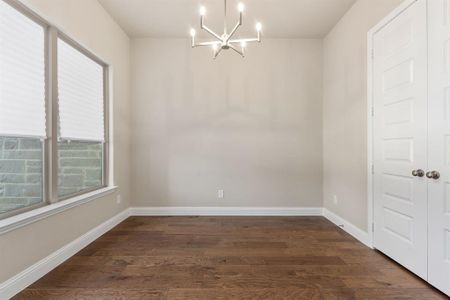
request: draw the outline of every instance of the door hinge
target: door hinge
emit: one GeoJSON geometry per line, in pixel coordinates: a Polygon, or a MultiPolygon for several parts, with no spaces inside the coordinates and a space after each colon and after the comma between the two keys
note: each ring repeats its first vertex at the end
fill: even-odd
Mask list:
{"type": "Polygon", "coordinates": [[[372,174],[375,174],[374,164],[371,165],[371,170],[372,174]]]}
{"type": "Polygon", "coordinates": [[[375,224],[373,221],[372,226],[372,232],[376,231],[375,230],[375,224]]]}
{"type": "Polygon", "coordinates": [[[373,118],[374,114],[374,107],[371,107],[371,115],[373,118]]]}
{"type": "Polygon", "coordinates": [[[375,56],[374,52],[374,48],[372,48],[371,53],[372,60],[374,60],[375,56]]]}

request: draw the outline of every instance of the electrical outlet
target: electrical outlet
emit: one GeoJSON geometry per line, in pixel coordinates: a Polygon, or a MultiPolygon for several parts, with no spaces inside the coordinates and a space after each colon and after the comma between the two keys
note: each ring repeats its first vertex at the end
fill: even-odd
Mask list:
{"type": "Polygon", "coordinates": [[[334,205],[337,205],[338,203],[338,199],[337,195],[333,195],[333,201],[334,205]]]}
{"type": "Polygon", "coordinates": [[[121,196],[119,193],[116,197],[116,203],[119,204],[121,203],[121,196]]]}
{"type": "Polygon", "coordinates": [[[218,190],[218,194],[217,192],[218,198],[222,199],[220,198],[224,198],[224,190],[223,191],[222,189],[218,190]]]}

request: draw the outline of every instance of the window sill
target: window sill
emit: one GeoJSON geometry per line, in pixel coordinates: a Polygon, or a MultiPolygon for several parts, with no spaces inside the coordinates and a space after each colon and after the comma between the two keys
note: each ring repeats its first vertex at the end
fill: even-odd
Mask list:
{"type": "Polygon", "coordinates": [[[98,198],[114,193],[118,188],[117,186],[110,186],[112,187],[107,187],[97,190],[65,200],[52,204],[48,205],[17,215],[1,220],[0,221],[0,235],[5,233],[27,225],[56,214],[91,201],[98,198]]]}

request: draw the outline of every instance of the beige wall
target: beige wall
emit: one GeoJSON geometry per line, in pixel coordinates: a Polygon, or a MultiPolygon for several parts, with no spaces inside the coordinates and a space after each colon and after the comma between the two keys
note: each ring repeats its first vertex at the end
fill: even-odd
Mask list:
{"type": "Polygon", "coordinates": [[[132,41],[132,130],[133,134],[132,157],[132,206],[279,206],[322,207],[322,40],[264,40],[263,44],[250,47],[248,56],[244,59],[229,51],[220,56],[215,62],[211,58],[211,49],[190,49],[188,39],[138,39],[132,41]],[[225,189],[225,199],[217,199],[217,189],[225,189]]]}
{"type": "Polygon", "coordinates": [[[323,153],[324,179],[323,194],[325,207],[360,228],[367,231],[367,96],[367,32],[371,28],[392,10],[402,2],[402,0],[359,0],[340,21],[324,40],[324,86],[323,109],[323,153]],[[334,205],[333,196],[337,195],[338,203],[334,205]]]}
{"type": "Polygon", "coordinates": [[[129,206],[130,196],[129,182],[130,174],[129,160],[130,154],[130,96],[130,90],[129,39],[126,35],[97,2],[90,0],[24,0],[24,2],[49,21],[57,26],[73,38],[87,47],[112,66],[114,75],[114,128],[115,182],[119,187],[123,202],[119,205],[115,203],[115,195],[104,197],[5,234],[0,235],[0,282],[4,281],[77,238],[91,229],[107,220],[129,206]]]}

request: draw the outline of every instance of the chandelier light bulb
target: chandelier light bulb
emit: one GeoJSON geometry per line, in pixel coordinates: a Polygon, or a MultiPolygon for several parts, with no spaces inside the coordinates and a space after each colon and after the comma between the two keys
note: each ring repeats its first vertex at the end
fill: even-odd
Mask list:
{"type": "Polygon", "coordinates": [[[258,22],[256,25],[256,29],[259,33],[262,29],[262,24],[258,22]]]}
{"type": "Polygon", "coordinates": [[[218,47],[218,45],[217,44],[213,44],[212,47],[213,50],[216,51],[218,47]]]}
{"type": "Polygon", "coordinates": [[[241,42],[241,47],[244,48],[247,46],[247,43],[244,41],[241,42]]]}
{"type": "Polygon", "coordinates": [[[205,6],[201,6],[200,9],[200,14],[201,16],[205,16],[206,12],[206,7],[205,6]]]}
{"type": "Polygon", "coordinates": [[[245,6],[241,1],[238,5],[238,10],[241,14],[244,10],[245,8],[245,6]]]}
{"type": "Polygon", "coordinates": [[[190,33],[191,37],[195,37],[196,33],[196,30],[192,28],[190,31],[190,33]]]}

